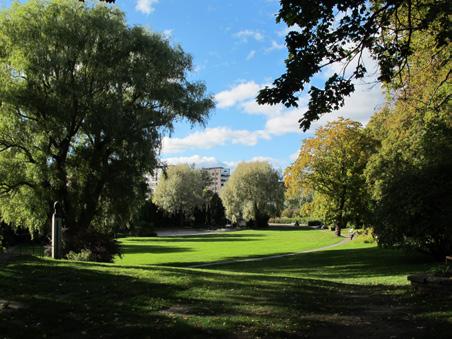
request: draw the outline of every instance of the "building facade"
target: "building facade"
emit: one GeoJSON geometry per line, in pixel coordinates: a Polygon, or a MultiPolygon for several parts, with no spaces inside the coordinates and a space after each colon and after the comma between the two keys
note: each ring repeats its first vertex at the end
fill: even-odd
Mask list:
{"type": "Polygon", "coordinates": [[[161,168],[156,168],[153,172],[153,174],[146,175],[146,179],[152,194],[155,190],[159,181],[163,175],[163,169],[161,168]]]}
{"type": "MultiPolygon", "coordinates": [[[[202,168],[202,170],[206,172],[209,176],[210,180],[208,187],[210,190],[218,194],[220,193],[221,189],[229,178],[230,176],[230,169],[222,167],[212,167],[210,168],[202,168]]],[[[152,194],[155,190],[159,182],[164,174],[163,168],[156,168],[151,176],[151,174],[146,175],[146,179],[152,194]]]]}
{"type": "Polygon", "coordinates": [[[209,189],[214,192],[218,194],[219,194],[222,188],[230,176],[230,170],[229,168],[219,167],[212,167],[210,168],[203,168],[203,170],[207,172],[210,176],[210,180],[209,189]]]}

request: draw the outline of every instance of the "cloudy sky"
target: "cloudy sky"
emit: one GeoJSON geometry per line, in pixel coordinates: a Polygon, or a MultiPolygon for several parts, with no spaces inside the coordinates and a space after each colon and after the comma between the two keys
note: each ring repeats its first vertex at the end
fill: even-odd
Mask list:
{"type": "MultiPolygon", "coordinates": [[[[193,56],[194,69],[189,78],[206,82],[208,93],[215,97],[216,105],[206,126],[191,126],[185,122],[178,122],[173,134],[164,138],[161,157],[169,163],[195,163],[201,166],[225,165],[233,167],[239,162],[257,159],[270,161],[277,167],[284,168],[293,161],[303,139],[312,135],[317,127],[341,115],[366,123],[372,113],[384,101],[379,85],[357,84],[355,94],[347,100],[345,107],[338,112],[324,117],[313,125],[310,131],[302,134],[297,122],[305,110],[307,98],[302,94],[299,109],[288,109],[278,106],[260,106],[255,103],[255,98],[260,88],[269,84],[284,71],[284,62],[287,52],[284,42],[284,36],[289,29],[283,24],[275,24],[275,18],[280,2],[272,0],[116,0],[117,4],[125,13],[130,25],[144,25],[151,30],[165,35],[172,43],[181,45],[184,50],[193,56]]],[[[313,85],[321,85],[331,71],[340,69],[341,65],[335,65],[313,79],[313,85]]],[[[371,66],[372,60],[367,58],[367,66],[371,66]]],[[[375,79],[365,79],[370,82],[375,79]]]]}

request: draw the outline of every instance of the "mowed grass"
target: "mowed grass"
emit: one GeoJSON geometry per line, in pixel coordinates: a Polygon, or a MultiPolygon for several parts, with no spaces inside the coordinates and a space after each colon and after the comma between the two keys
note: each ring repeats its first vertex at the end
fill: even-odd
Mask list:
{"type": "MultiPolygon", "coordinates": [[[[350,243],[323,252],[303,254],[284,258],[199,269],[153,265],[86,263],[22,257],[0,268],[0,338],[228,338],[296,338],[300,337],[319,338],[448,338],[452,332],[452,299],[440,291],[430,296],[416,296],[406,282],[406,274],[427,269],[436,265],[428,257],[401,251],[379,249],[358,239],[350,243]]],[[[189,236],[185,242],[192,245],[209,242],[208,237],[193,242],[189,236]]],[[[187,264],[188,259],[180,257],[176,264],[187,264]]],[[[271,253],[284,253],[286,249],[275,249],[271,253]]],[[[314,235],[324,235],[319,230],[314,235]]],[[[255,251],[247,256],[256,256],[255,251]]],[[[219,257],[211,256],[215,262],[219,257]]]]}
{"type": "Polygon", "coordinates": [[[275,276],[326,280],[333,282],[367,285],[409,285],[408,275],[418,272],[427,271],[437,264],[432,258],[421,253],[412,251],[378,248],[375,243],[366,243],[358,239],[339,246],[312,253],[299,254],[299,255],[256,262],[251,262],[207,267],[211,269],[226,271],[256,273],[275,276]]]}
{"type": "Polygon", "coordinates": [[[341,239],[334,236],[333,232],[320,230],[300,229],[282,229],[270,230],[247,230],[205,235],[187,236],[159,237],[146,238],[140,237],[131,237],[119,239],[122,248],[123,256],[114,260],[117,265],[153,265],[182,266],[193,265],[207,262],[237,259],[294,252],[318,248],[339,242],[341,239]]]}

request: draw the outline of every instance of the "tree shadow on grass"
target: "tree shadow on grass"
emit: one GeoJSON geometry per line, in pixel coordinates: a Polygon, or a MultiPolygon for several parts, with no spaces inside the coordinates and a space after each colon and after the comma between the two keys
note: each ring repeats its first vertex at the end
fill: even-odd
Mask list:
{"type": "Polygon", "coordinates": [[[259,237],[265,237],[261,234],[249,234],[245,235],[233,234],[214,234],[208,235],[202,235],[172,236],[147,237],[141,238],[125,238],[124,240],[127,242],[211,242],[242,241],[248,241],[259,240],[259,237]]]}
{"type": "Polygon", "coordinates": [[[172,253],[183,252],[188,252],[192,251],[192,249],[184,247],[171,247],[165,246],[143,245],[121,245],[121,249],[122,253],[127,254],[143,254],[147,253],[152,254],[172,253]]]}
{"type": "Polygon", "coordinates": [[[320,279],[330,279],[363,278],[391,276],[395,274],[401,275],[405,275],[420,271],[430,266],[435,262],[432,258],[423,254],[414,252],[406,252],[401,250],[373,248],[329,250],[309,253],[299,254],[282,258],[278,258],[254,262],[247,262],[217,266],[219,267],[212,266],[208,269],[216,269],[224,271],[245,272],[250,272],[266,274],[279,274],[294,275],[302,277],[307,276],[320,279]]]}
{"type": "Polygon", "coordinates": [[[147,337],[164,338],[180,337],[191,338],[285,338],[306,336],[319,338],[340,337],[360,337],[377,338],[394,336],[415,337],[430,334],[440,337],[452,328],[446,321],[423,318],[421,314],[441,308],[446,309],[452,304],[430,298],[428,303],[412,297],[405,287],[368,286],[334,283],[328,281],[296,279],[250,274],[225,273],[209,271],[158,267],[119,267],[109,264],[62,262],[34,259],[21,259],[5,267],[0,267],[0,300],[9,301],[11,306],[0,310],[0,333],[6,337],[53,337],[76,338],[82,337],[139,338],[147,337]]]}

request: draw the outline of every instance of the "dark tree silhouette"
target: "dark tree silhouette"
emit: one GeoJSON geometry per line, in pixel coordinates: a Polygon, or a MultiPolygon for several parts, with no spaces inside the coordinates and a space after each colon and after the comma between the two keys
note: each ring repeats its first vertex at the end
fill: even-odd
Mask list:
{"type": "Polygon", "coordinates": [[[336,62],[347,63],[342,74],[333,73],[325,83],[323,88],[311,87],[309,91],[310,99],[308,109],[299,121],[301,129],[307,130],[313,121],[317,120],[322,114],[330,112],[343,106],[345,97],[354,91],[352,80],[362,78],[367,72],[362,56],[367,49],[378,62],[380,70],[379,80],[383,82],[394,81],[409,64],[409,59],[412,54],[412,34],[418,31],[434,32],[437,47],[448,48],[450,34],[449,15],[451,11],[448,0],[361,0],[319,0],[314,3],[310,0],[281,0],[281,7],[276,22],[284,21],[292,30],[286,35],[286,43],[289,54],[286,60],[286,72],[273,82],[273,86],[262,89],[257,98],[258,104],[283,104],[287,107],[298,107],[298,94],[302,91],[314,75],[318,73],[325,67],[336,62]],[[352,60],[357,63],[350,75],[345,76],[345,68],[352,60]]]}

